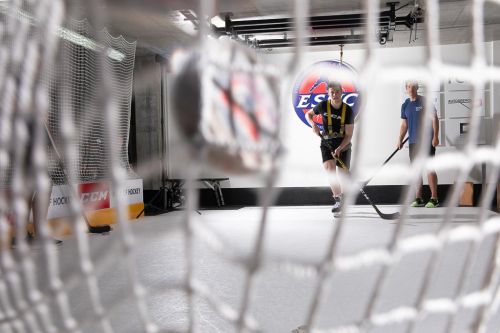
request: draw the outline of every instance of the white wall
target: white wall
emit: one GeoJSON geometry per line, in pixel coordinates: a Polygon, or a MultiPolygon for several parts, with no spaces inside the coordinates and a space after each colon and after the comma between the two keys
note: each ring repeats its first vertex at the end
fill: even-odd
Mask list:
{"type": "MultiPolygon", "coordinates": [[[[399,131],[401,102],[406,98],[404,91],[404,79],[397,82],[381,82],[370,88],[370,92],[366,102],[368,107],[362,111],[363,123],[363,134],[361,142],[353,141],[353,149],[359,150],[357,159],[351,162],[361,164],[364,170],[369,174],[378,168],[389,154],[394,150],[399,131]]],[[[327,176],[323,170],[319,146],[319,139],[313,135],[311,129],[302,123],[293,110],[291,93],[293,82],[283,82],[288,92],[289,107],[285,117],[285,133],[283,139],[287,151],[283,172],[277,186],[286,187],[294,187],[327,186],[327,176]]],[[[383,68],[389,68],[393,66],[423,65],[425,61],[425,47],[408,47],[406,48],[386,48],[377,50],[383,68]]],[[[471,48],[469,44],[443,46],[441,50],[443,60],[450,64],[467,66],[470,62],[471,56],[471,48]]],[[[331,52],[311,52],[306,54],[301,69],[321,60],[338,60],[339,56],[338,48],[331,52]]],[[[345,50],[343,60],[357,68],[361,68],[364,60],[364,50],[345,50]]],[[[370,184],[376,185],[405,184],[404,178],[377,176],[370,184]]],[[[290,58],[290,54],[266,54],[261,57],[266,61],[279,65],[285,62],[290,58]]],[[[399,163],[409,165],[408,151],[406,147],[394,157],[390,164],[399,163]]],[[[442,185],[453,183],[453,174],[439,174],[439,181],[442,185]]],[[[438,147],[437,154],[455,148],[451,147],[438,147]]],[[[487,43],[488,62],[491,55],[492,43],[487,43]]],[[[247,187],[252,184],[242,184],[235,186],[247,187]]],[[[358,123],[354,130],[361,130],[358,123]]],[[[497,51],[496,58],[500,58],[497,51]]],[[[498,97],[495,96],[498,105],[498,97]]]]}
{"type": "MultiPolygon", "coordinates": [[[[351,163],[361,163],[365,165],[381,163],[388,154],[394,149],[400,122],[399,113],[402,94],[402,90],[399,84],[386,84],[374,86],[366,102],[369,107],[360,114],[365,125],[363,139],[361,144],[353,140],[353,149],[362,149],[360,157],[357,161],[353,159],[351,163]]],[[[320,139],[312,133],[311,129],[300,121],[293,108],[291,95],[293,82],[283,82],[287,86],[289,107],[285,117],[285,133],[283,141],[286,148],[286,155],[284,168],[278,186],[295,187],[327,186],[327,176],[323,169],[319,147],[320,139]]],[[[419,48],[416,53],[414,48],[406,48],[404,49],[388,49],[387,56],[381,59],[388,60],[391,56],[396,62],[406,58],[412,64],[424,63],[425,55],[419,48]]],[[[305,55],[303,63],[299,71],[318,61],[339,59],[339,51],[335,50],[331,52],[310,52],[305,55]]],[[[365,52],[361,50],[344,51],[343,60],[358,69],[363,65],[365,52]]],[[[287,60],[288,54],[269,54],[264,56],[265,60],[279,65],[287,60]]],[[[404,152],[395,158],[403,158],[404,152]]],[[[355,131],[360,129],[355,126],[355,131]]]]}
{"type": "MultiPolygon", "coordinates": [[[[402,75],[400,79],[393,82],[381,80],[371,87],[366,98],[367,108],[362,111],[363,133],[362,140],[353,141],[353,149],[357,151],[358,158],[351,160],[369,174],[378,168],[389,154],[394,150],[399,131],[400,121],[400,106],[405,97],[404,80],[402,75]]],[[[328,185],[327,176],[323,169],[319,147],[319,138],[313,135],[312,130],[296,116],[292,103],[292,88],[294,79],[288,81],[284,80],[282,86],[287,102],[284,120],[283,142],[285,147],[285,157],[281,175],[277,183],[279,187],[322,187],[328,185]]],[[[413,46],[402,48],[381,48],[376,51],[380,61],[377,69],[381,72],[396,66],[424,65],[426,60],[426,47],[413,46]]],[[[445,62],[455,65],[468,66],[471,60],[471,46],[467,44],[441,46],[442,57],[445,62]]],[[[311,52],[305,54],[302,64],[297,69],[297,73],[314,63],[323,60],[338,60],[340,54],[337,46],[332,46],[333,51],[311,52]]],[[[358,69],[364,65],[365,57],[365,50],[344,50],[343,60],[358,69]]],[[[497,84],[486,94],[487,102],[487,117],[492,118],[494,110],[499,109],[500,102],[499,85],[497,84]]],[[[265,54],[259,55],[265,63],[273,63],[282,68],[291,58],[291,53],[265,54]]],[[[258,187],[263,184],[252,177],[241,178],[231,175],[226,175],[231,177],[230,183],[223,186],[238,187],[258,187]]],[[[492,63],[492,58],[498,64],[500,60],[500,42],[486,43],[488,63],[492,63]]],[[[404,178],[391,176],[378,176],[369,184],[378,185],[405,184],[404,178]]],[[[407,147],[394,157],[390,164],[409,165],[407,147]]],[[[439,184],[453,184],[453,175],[439,173],[439,184]]],[[[438,147],[437,154],[456,148],[450,147],[438,147]]],[[[355,131],[361,130],[359,123],[355,126],[355,131]]],[[[215,176],[220,177],[220,173],[216,172],[215,176]]],[[[498,110],[496,116],[498,120],[498,110]]],[[[479,176],[474,181],[478,181],[479,176]]]]}
{"type": "MultiPolygon", "coordinates": [[[[500,82],[496,82],[492,83],[491,105],[493,121],[493,126],[492,130],[493,136],[494,138],[500,130],[500,82]]],[[[492,47],[491,56],[493,60],[492,63],[493,66],[500,67],[500,41],[496,41],[492,43],[492,47]]]]}

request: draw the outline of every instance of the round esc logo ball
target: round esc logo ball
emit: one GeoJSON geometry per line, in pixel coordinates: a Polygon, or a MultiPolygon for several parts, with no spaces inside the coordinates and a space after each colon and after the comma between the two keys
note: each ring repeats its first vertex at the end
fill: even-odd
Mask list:
{"type": "MultiPolygon", "coordinates": [[[[352,66],[343,61],[342,65],[338,60],[329,60],[317,62],[307,68],[299,74],[295,81],[292,94],[293,106],[296,114],[304,124],[310,127],[305,117],[306,113],[322,101],[328,99],[327,87],[330,80],[334,80],[338,81],[342,84],[343,92],[342,96],[343,102],[351,106],[354,113],[355,119],[357,116],[359,103],[357,103],[359,94],[353,79],[358,75],[352,66]]],[[[313,119],[316,124],[322,129],[322,119],[320,115],[315,115],[313,119]]]]}

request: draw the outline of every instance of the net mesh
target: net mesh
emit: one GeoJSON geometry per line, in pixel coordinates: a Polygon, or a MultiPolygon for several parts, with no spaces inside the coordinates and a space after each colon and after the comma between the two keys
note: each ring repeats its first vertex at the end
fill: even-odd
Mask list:
{"type": "MultiPolygon", "coordinates": [[[[96,32],[87,20],[77,21],[71,18],[64,26],[58,29],[60,40],[58,59],[63,61],[67,68],[55,67],[48,82],[51,86],[50,91],[51,102],[47,122],[56,150],[62,148],[61,119],[60,114],[65,107],[70,108],[65,112],[71,112],[74,124],[76,145],[79,149],[75,165],[67,166],[77,171],[77,178],[79,182],[90,182],[109,178],[106,162],[109,155],[108,147],[119,151],[120,162],[132,178],[134,174],[128,161],[128,136],[129,132],[133,71],[136,43],[127,42],[123,37],[112,37],[107,30],[96,32]],[[113,94],[117,109],[115,117],[116,134],[111,147],[106,135],[105,122],[105,116],[103,112],[102,79],[99,74],[105,70],[110,71],[113,79],[120,84],[115,84],[113,94]],[[60,87],[67,87],[69,98],[63,103],[60,87]],[[101,51],[106,53],[103,63],[97,54],[101,51]],[[97,35],[100,42],[95,42],[97,35]]],[[[49,160],[49,170],[53,184],[63,184],[67,182],[61,169],[61,162],[64,166],[65,161],[60,161],[56,151],[49,160]]]]}
{"type": "MultiPolygon", "coordinates": [[[[280,153],[279,129],[259,127],[259,117],[279,117],[260,108],[271,104],[283,114],[288,104],[276,98],[280,89],[275,69],[286,83],[294,77],[306,49],[304,43],[308,2],[296,0],[293,6],[296,42],[293,59],[271,71],[257,62],[247,61],[230,63],[226,74],[242,80],[234,85],[212,81],[217,49],[207,46],[202,25],[200,45],[216,54],[202,54],[197,74],[202,77],[200,101],[205,119],[218,118],[189,143],[194,151],[188,168],[187,209],[176,221],[166,218],[171,226],[164,229],[170,252],[179,257],[181,262],[144,261],[145,257],[158,257],[154,250],[145,252],[140,241],[156,244],[155,231],[146,226],[134,229],[126,219],[122,183],[131,172],[127,159],[128,117],[135,46],[104,32],[87,35],[88,23],[74,20],[62,1],[30,1],[1,2],[0,91],[2,98],[0,110],[0,173],[4,187],[0,202],[0,225],[2,250],[0,260],[0,332],[159,332],[224,331],[253,332],[270,331],[259,322],[254,305],[258,282],[269,268],[277,273],[281,284],[290,279],[307,277],[311,295],[300,319],[304,324],[294,332],[385,332],[397,325],[401,332],[415,332],[427,316],[441,315],[445,324],[427,331],[451,332],[465,310],[471,310],[469,332],[498,332],[497,317],[500,305],[500,218],[488,213],[500,172],[500,134],[496,133],[491,145],[478,147],[480,103],[473,103],[468,132],[461,149],[428,159],[424,148],[419,150],[416,161],[411,167],[393,166],[389,172],[405,177],[410,184],[403,194],[401,217],[391,230],[386,244],[346,254],[341,251],[341,236],[346,226],[346,215],[340,216],[327,240],[326,252],[314,259],[300,260],[292,256],[270,256],[264,249],[266,237],[270,237],[270,207],[276,200],[277,192],[274,186],[279,170],[280,153]],[[117,204],[119,225],[104,249],[96,254],[77,205],[72,207],[75,238],[64,244],[67,253],[55,249],[45,217],[36,216],[43,247],[35,254],[27,245],[24,232],[29,214],[28,200],[34,192],[44,194],[49,188],[48,168],[51,182],[64,184],[66,176],[75,182],[110,178],[117,204]],[[260,209],[255,217],[258,222],[245,251],[229,251],[238,247],[189,213],[197,207],[197,192],[193,184],[201,166],[221,159],[244,164],[232,171],[254,172],[264,179],[265,189],[259,196],[260,209]],[[438,227],[432,232],[409,236],[404,233],[409,217],[408,205],[411,200],[421,172],[428,169],[440,172],[456,171],[458,175],[438,227]],[[325,327],[320,320],[321,313],[342,314],[342,307],[330,303],[332,279],[341,274],[360,273],[373,268],[378,269],[358,317],[325,327]],[[472,168],[483,163],[492,168],[481,195],[478,217],[472,223],[456,226],[452,222],[461,191],[472,168]],[[234,284],[239,286],[228,299],[219,297],[197,272],[205,263],[195,256],[201,243],[206,244],[213,255],[210,260],[224,260],[237,267],[234,284]],[[390,274],[412,256],[426,256],[417,268],[422,277],[413,288],[415,297],[411,301],[382,305],[390,274]],[[446,294],[433,293],[432,283],[438,276],[440,264],[455,244],[466,244],[466,250],[452,291],[446,294]],[[467,281],[484,246],[489,249],[481,282],[472,287],[467,281]],[[71,42],[63,37],[70,30],[94,41],[102,53],[71,42]],[[59,152],[46,152],[44,124],[46,119],[59,152]],[[248,117],[257,132],[239,132],[240,120],[248,117]],[[256,84],[271,85],[272,94],[263,96],[258,89],[246,90],[256,84]],[[11,249],[8,237],[12,224],[16,225],[16,249],[11,249]],[[213,98],[221,89],[225,95],[223,107],[214,105],[213,98]],[[155,265],[165,267],[159,277],[146,274],[155,265]],[[221,318],[216,328],[205,323],[207,316],[221,318]],[[54,154],[59,154],[67,168],[66,175],[60,168],[54,154]],[[263,134],[265,146],[257,144],[252,133],[263,134]],[[132,308],[133,315],[118,316],[122,307],[132,308]],[[154,308],[169,301],[167,307],[158,314],[154,308]],[[247,102],[248,97],[258,98],[262,105],[247,102]],[[103,294],[112,293],[111,299],[103,300],[103,294]],[[266,160],[259,170],[259,157],[266,160]],[[116,61],[117,52],[125,56],[116,61]],[[241,96],[243,107],[236,103],[241,96]],[[72,26],[64,32],[61,27],[72,26]],[[206,158],[216,152],[215,158],[206,158]]],[[[500,70],[485,61],[483,14],[485,1],[471,0],[473,24],[473,60],[469,67],[446,64],[441,59],[438,23],[439,2],[430,0],[426,2],[427,62],[419,67],[382,68],[377,48],[378,1],[365,1],[366,23],[366,58],[359,72],[360,95],[369,96],[371,87],[381,80],[399,82],[409,77],[418,78],[432,93],[441,82],[451,76],[467,77],[473,88],[473,100],[478,99],[485,85],[500,82],[500,70]]],[[[353,207],[362,175],[354,164],[345,192],[347,207],[353,207]]],[[[156,161],[146,161],[141,173],[152,176],[158,169],[156,161]]],[[[100,5],[91,2],[80,5],[99,18],[100,5]]],[[[201,18],[210,14],[212,1],[200,1],[201,18]]],[[[37,195],[35,212],[42,212],[47,197],[37,195]]],[[[360,141],[365,125],[361,116],[355,134],[360,141]]],[[[423,125],[421,137],[428,138],[431,128],[423,125]]],[[[362,104],[360,113],[370,112],[370,108],[362,104]]],[[[433,93],[424,112],[430,112],[433,93]]],[[[219,46],[227,51],[232,47],[219,46]]]]}

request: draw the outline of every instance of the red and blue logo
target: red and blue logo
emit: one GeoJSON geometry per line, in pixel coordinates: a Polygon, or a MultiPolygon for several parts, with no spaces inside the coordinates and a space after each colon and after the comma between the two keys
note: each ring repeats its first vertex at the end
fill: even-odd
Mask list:
{"type": "MultiPolygon", "coordinates": [[[[351,107],[354,113],[356,119],[359,105],[358,100],[359,95],[353,79],[358,75],[352,66],[344,62],[342,64],[336,60],[322,61],[315,63],[302,72],[297,78],[294,84],[292,95],[294,110],[298,117],[308,126],[310,126],[305,117],[306,113],[322,101],[328,99],[327,87],[330,80],[337,80],[342,84],[343,92],[342,97],[343,101],[351,107]]],[[[322,119],[320,115],[315,115],[313,118],[314,122],[322,129],[322,119]]]]}

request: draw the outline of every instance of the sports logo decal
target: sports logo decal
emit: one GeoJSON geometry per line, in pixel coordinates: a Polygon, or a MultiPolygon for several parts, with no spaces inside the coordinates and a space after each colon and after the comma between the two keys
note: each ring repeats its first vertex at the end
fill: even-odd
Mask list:
{"type": "Polygon", "coordinates": [[[97,182],[93,183],[84,183],[78,185],[80,196],[80,200],[84,208],[91,211],[102,209],[110,208],[110,197],[109,184],[106,182],[97,182]]]}
{"type": "MultiPolygon", "coordinates": [[[[342,84],[343,90],[342,98],[345,103],[352,107],[355,117],[357,116],[359,103],[357,103],[359,93],[355,85],[354,80],[357,74],[353,67],[345,62],[341,65],[339,61],[333,60],[331,61],[322,61],[315,63],[302,72],[300,74],[295,81],[292,94],[293,104],[295,112],[304,124],[311,126],[306,122],[305,114],[319,103],[328,98],[327,89],[329,80],[337,80],[342,84]]],[[[313,117],[314,122],[322,129],[322,120],[320,115],[313,117]]]]}

